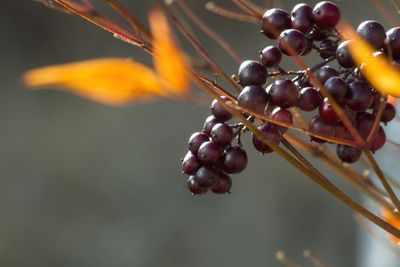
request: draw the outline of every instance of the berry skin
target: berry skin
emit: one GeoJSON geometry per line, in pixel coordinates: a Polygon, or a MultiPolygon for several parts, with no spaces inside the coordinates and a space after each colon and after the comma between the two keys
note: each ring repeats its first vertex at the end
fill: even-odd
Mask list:
{"type": "Polygon", "coordinates": [[[341,15],[340,12],[339,8],[333,3],[329,1],[323,1],[321,2],[320,2],[314,7],[313,12],[313,16],[315,24],[320,28],[329,27],[329,28],[333,28],[337,25],[340,20],[341,15]]]}
{"type": "Polygon", "coordinates": [[[328,59],[329,58],[336,55],[336,51],[338,46],[337,43],[329,39],[326,39],[321,41],[319,49],[320,49],[319,52],[320,57],[324,59],[328,59]]]}
{"type": "Polygon", "coordinates": [[[229,174],[233,174],[242,172],[245,168],[246,168],[248,160],[247,153],[241,147],[237,146],[235,147],[231,147],[226,150],[225,153],[224,157],[222,161],[222,167],[223,171],[229,174]]]}
{"type": "Polygon", "coordinates": [[[386,141],[386,135],[384,130],[380,125],[379,127],[376,134],[375,139],[374,137],[369,147],[372,152],[374,152],[378,150],[383,147],[386,141]]]}
{"type": "Polygon", "coordinates": [[[385,106],[381,119],[382,122],[386,123],[394,119],[396,115],[396,110],[394,106],[392,104],[388,103],[385,106]]]}
{"type": "Polygon", "coordinates": [[[194,175],[201,166],[201,165],[197,157],[190,152],[188,152],[182,162],[182,171],[186,174],[190,175],[194,175]]]}
{"type": "MultiPolygon", "coordinates": [[[[232,114],[225,109],[218,101],[217,99],[214,99],[210,107],[212,114],[219,120],[224,122],[229,120],[232,118],[232,114]]],[[[221,96],[222,100],[228,100],[227,97],[223,96],[221,96]]]]}
{"type": "Polygon", "coordinates": [[[217,183],[211,190],[213,193],[220,194],[230,193],[230,191],[232,184],[232,180],[229,175],[228,175],[224,173],[220,173],[219,178],[217,183]]]}
{"type": "Polygon", "coordinates": [[[325,83],[324,86],[325,88],[328,92],[337,102],[341,102],[343,98],[347,93],[347,85],[345,81],[339,77],[334,76],[334,77],[329,78],[325,83]]]}
{"type": "Polygon", "coordinates": [[[280,35],[278,39],[278,47],[280,51],[286,55],[291,56],[296,56],[300,55],[306,50],[308,41],[304,34],[298,30],[293,29],[289,29],[284,31],[280,34],[280,35]]]}
{"type": "Polygon", "coordinates": [[[210,141],[203,143],[200,147],[198,151],[197,156],[199,160],[202,164],[210,166],[211,165],[215,165],[219,160],[221,156],[221,153],[219,145],[216,142],[210,141]]]}
{"type": "Polygon", "coordinates": [[[320,28],[314,28],[310,33],[309,38],[310,38],[315,41],[322,41],[326,39],[333,33],[332,30],[333,29],[327,28],[318,29],[320,28]]]}
{"type": "Polygon", "coordinates": [[[357,30],[358,35],[363,39],[373,46],[377,49],[379,49],[383,47],[386,36],[385,30],[383,26],[379,23],[373,20],[363,21],[358,27],[357,30]]]}
{"type": "Polygon", "coordinates": [[[189,151],[193,153],[195,155],[197,155],[198,150],[201,145],[205,142],[209,141],[209,137],[205,134],[200,132],[195,132],[197,133],[193,133],[189,139],[188,143],[188,147],[189,151]]]}
{"type": "Polygon", "coordinates": [[[323,85],[329,78],[340,75],[339,74],[338,71],[334,68],[330,66],[322,66],[317,72],[316,70],[315,76],[318,81],[323,85]]]}
{"type": "Polygon", "coordinates": [[[348,88],[348,92],[345,98],[346,98],[345,101],[348,108],[354,111],[364,111],[369,108],[372,103],[373,99],[373,94],[372,94],[370,86],[365,82],[361,81],[355,81],[350,84],[348,88]]]}
{"type": "Polygon", "coordinates": [[[212,115],[208,117],[207,118],[203,126],[203,131],[207,136],[211,136],[211,131],[214,126],[218,123],[223,122],[221,121],[214,116],[212,115]]]}
{"type": "Polygon", "coordinates": [[[193,179],[197,184],[200,187],[208,189],[213,187],[217,184],[219,177],[218,173],[216,172],[212,169],[208,167],[203,167],[199,168],[195,175],[193,179]]]}
{"type": "Polygon", "coordinates": [[[340,160],[347,163],[353,163],[357,161],[358,161],[361,156],[362,152],[360,149],[354,147],[338,144],[336,148],[336,153],[340,160]]]}
{"type": "Polygon", "coordinates": [[[335,137],[341,139],[347,140],[351,140],[353,139],[351,134],[347,128],[341,123],[337,123],[335,126],[335,137]]]}
{"type": "Polygon", "coordinates": [[[400,27],[395,27],[386,32],[387,39],[386,37],[385,42],[385,49],[390,56],[394,59],[396,60],[400,59],[400,27]]]}
{"type": "Polygon", "coordinates": [[[322,99],[320,94],[315,88],[311,87],[304,87],[300,92],[299,99],[297,105],[301,110],[306,111],[312,111],[316,109],[320,104],[322,99]]]}
{"type": "Polygon", "coordinates": [[[284,79],[280,79],[282,80],[276,80],[269,89],[268,93],[270,98],[270,101],[272,105],[277,106],[284,108],[289,108],[295,105],[298,101],[299,97],[299,93],[296,85],[290,80],[284,79]]]}
{"type": "Polygon", "coordinates": [[[300,31],[304,33],[305,34],[312,30],[313,26],[314,26],[313,13],[311,6],[307,5],[308,4],[300,3],[302,4],[297,4],[293,9],[291,13],[291,16],[292,28],[300,31]]]}
{"type": "MultiPolygon", "coordinates": [[[[323,118],[318,115],[316,115],[310,120],[309,125],[309,130],[318,134],[325,135],[323,136],[331,137],[335,136],[335,126],[336,125],[327,123],[323,118]]],[[[320,143],[326,143],[326,141],[318,138],[312,137],[312,141],[314,141],[320,143]]]]}
{"type": "Polygon", "coordinates": [[[275,46],[266,46],[260,53],[260,62],[267,68],[269,68],[278,66],[281,61],[282,57],[282,54],[279,49],[275,46]]]}
{"type": "Polygon", "coordinates": [[[291,20],[289,15],[285,10],[277,8],[273,8],[266,11],[263,15],[261,22],[261,29],[262,33],[268,37],[268,38],[275,39],[279,36],[281,32],[291,27],[291,20]]]}
{"type": "Polygon", "coordinates": [[[352,57],[349,47],[350,46],[352,41],[348,40],[340,43],[336,51],[336,58],[340,66],[341,66],[345,68],[351,68],[355,67],[355,63],[352,57]]]}
{"type": "MultiPolygon", "coordinates": [[[[266,123],[257,127],[258,131],[259,130],[268,138],[273,142],[277,144],[279,144],[281,140],[281,134],[278,128],[274,125],[267,123],[266,123]]],[[[268,145],[260,138],[253,133],[252,136],[252,141],[255,148],[260,152],[264,154],[265,153],[269,153],[273,152],[273,149],[268,145]]]]}
{"type": "Polygon", "coordinates": [[[221,146],[226,146],[230,144],[232,142],[233,138],[233,132],[232,128],[228,125],[224,123],[218,123],[212,128],[211,132],[211,136],[212,140],[221,146]]]}
{"type": "Polygon", "coordinates": [[[358,131],[361,137],[363,137],[365,140],[368,137],[373,127],[375,116],[369,113],[365,112],[359,112],[356,117],[355,124],[358,131]]]}
{"type": "Polygon", "coordinates": [[[321,104],[319,108],[319,114],[322,119],[326,122],[332,124],[339,122],[339,117],[329,102],[327,98],[325,98],[323,102],[321,104]]]}
{"type": "MultiPolygon", "coordinates": [[[[273,119],[291,125],[293,124],[293,116],[291,112],[287,109],[283,109],[283,108],[278,107],[274,109],[271,114],[273,119]]],[[[282,134],[288,131],[287,127],[278,126],[277,124],[277,126],[282,134]]]]}
{"type": "Polygon", "coordinates": [[[260,63],[256,61],[252,60],[246,60],[241,64],[239,68],[238,75],[239,82],[242,86],[253,85],[262,85],[266,83],[267,79],[267,71],[265,67],[260,63]]]}
{"type": "Polygon", "coordinates": [[[192,194],[195,195],[200,195],[205,194],[208,190],[209,189],[199,186],[195,180],[195,176],[189,176],[188,180],[187,181],[187,187],[192,194]]]}
{"type": "Polygon", "coordinates": [[[242,107],[250,110],[255,112],[263,114],[266,106],[268,102],[268,95],[262,87],[257,85],[250,85],[243,88],[238,97],[238,104],[242,107]]]}

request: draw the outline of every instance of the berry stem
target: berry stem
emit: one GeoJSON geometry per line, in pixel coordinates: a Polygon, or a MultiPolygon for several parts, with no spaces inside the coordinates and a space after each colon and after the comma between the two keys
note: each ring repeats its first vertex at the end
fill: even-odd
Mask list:
{"type": "Polygon", "coordinates": [[[206,3],[205,8],[209,11],[221,16],[245,22],[253,23],[257,24],[259,23],[259,19],[255,18],[246,14],[239,13],[234,11],[228,10],[224,8],[219,7],[214,3],[216,2],[210,2],[206,3]]]}
{"type": "Polygon", "coordinates": [[[251,15],[260,20],[262,19],[262,13],[261,9],[255,6],[255,4],[248,2],[250,1],[244,0],[233,0],[234,3],[240,8],[244,11],[251,15]]]}
{"type": "Polygon", "coordinates": [[[380,99],[379,105],[378,107],[378,111],[376,115],[374,120],[373,125],[366,140],[367,144],[369,144],[373,141],[373,137],[374,137],[378,129],[381,119],[386,103],[385,97],[382,96],[380,99]]]}

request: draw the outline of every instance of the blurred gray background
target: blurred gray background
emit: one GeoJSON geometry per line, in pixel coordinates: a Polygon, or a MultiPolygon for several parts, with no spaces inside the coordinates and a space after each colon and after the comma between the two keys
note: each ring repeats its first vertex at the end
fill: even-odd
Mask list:
{"type": "MultiPolygon", "coordinates": [[[[356,254],[356,227],[349,209],[316,186],[277,155],[261,156],[252,149],[246,139],[250,161],[247,169],[243,174],[235,176],[232,194],[220,196],[209,194],[199,197],[192,197],[185,188],[185,176],[180,174],[180,157],[186,153],[186,142],[191,133],[200,129],[209,111],[204,107],[166,101],[135,105],[124,108],[113,108],[99,105],[62,92],[49,90],[37,91],[26,91],[19,81],[20,75],[28,69],[45,65],[109,56],[131,57],[150,64],[151,59],[138,49],[115,39],[109,34],[75,16],[63,14],[46,8],[30,0],[2,1],[0,11],[0,95],[0,266],[190,266],[194,267],[205,266],[279,266],[274,257],[275,251],[282,249],[299,262],[303,262],[301,254],[304,249],[309,249],[333,267],[354,266],[356,254]]],[[[234,21],[208,13],[203,8],[206,1],[187,1],[205,21],[247,58],[255,59],[259,50],[272,43],[259,35],[257,26],[234,21]]],[[[343,17],[355,23],[372,18],[386,23],[369,1],[337,1],[343,12],[343,17]]],[[[237,65],[217,46],[199,32],[210,52],[228,73],[236,73],[237,65]]],[[[123,1],[141,21],[147,21],[146,14],[153,1],[123,1]]],[[[322,167],[325,173],[354,196],[358,197],[332,173],[322,167]]],[[[295,1],[275,1],[275,6],[291,10],[295,1]]],[[[216,1],[221,6],[232,7],[231,1],[216,1]]],[[[265,5],[266,0],[259,0],[258,4],[265,5]]],[[[313,4],[318,1],[304,1],[313,4]]]]}

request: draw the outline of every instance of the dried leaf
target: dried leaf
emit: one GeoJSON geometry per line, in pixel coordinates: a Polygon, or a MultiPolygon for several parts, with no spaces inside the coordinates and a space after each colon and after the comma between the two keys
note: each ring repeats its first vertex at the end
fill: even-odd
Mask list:
{"type": "Polygon", "coordinates": [[[26,86],[35,88],[46,87],[55,87],[62,88],[88,99],[105,104],[117,106],[126,104],[132,102],[149,99],[161,96],[165,94],[159,81],[155,73],[148,67],[142,64],[129,60],[114,58],[106,58],[46,67],[33,70],[28,72],[24,75],[23,80],[26,86]]]}

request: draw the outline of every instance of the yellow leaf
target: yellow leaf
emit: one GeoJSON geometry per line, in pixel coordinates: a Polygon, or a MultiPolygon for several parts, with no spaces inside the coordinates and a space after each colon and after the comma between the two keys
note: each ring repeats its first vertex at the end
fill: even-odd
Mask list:
{"type": "Polygon", "coordinates": [[[50,66],[29,71],[23,77],[23,81],[26,86],[35,88],[46,87],[55,87],[62,88],[88,99],[104,104],[119,106],[136,101],[149,99],[161,96],[165,93],[155,73],[148,67],[142,64],[129,60],[114,58],[105,58],[60,65],[50,66]]]}
{"type": "MultiPolygon", "coordinates": [[[[400,217],[397,216],[390,211],[386,209],[383,209],[382,211],[382,215],[383,217],[388,223],[397,228],[400,229],[400,217]]],[[[400,239],[396,237],[393,235],[389,234],[390,237],[395,244],[400,244],[400,239]]]]}
{"type": "Polygon", "coordinates": [[[381,57],[372,57],[375,50],[372,46],[358,37],[354,30],[349,27],[344,27],[343,31],[346,36],[353,40],[350,46],[350,50],[354,60],[359,67],[362,63],[363,65],[362,73],[367,79],[374,88],[383,94],[388,95],[395,97],[400,97],[400,72],[392,66],[390,61],[385,58],[381,57]]]}
{"type": "Polygon", "coordinates": [[[159,76],[162,83],[169,92],[179,97],[183,96],[187,93],[189,86],[189,72],[187,62],[185,56],[180,50],[177,43],[173,37],[173,33],[171,31],[165,15],[159,9],[155,9],[150,14],[150,24],[153,37],[152,42],[153,40],[154,61],[155,69],[159,76]]]}

